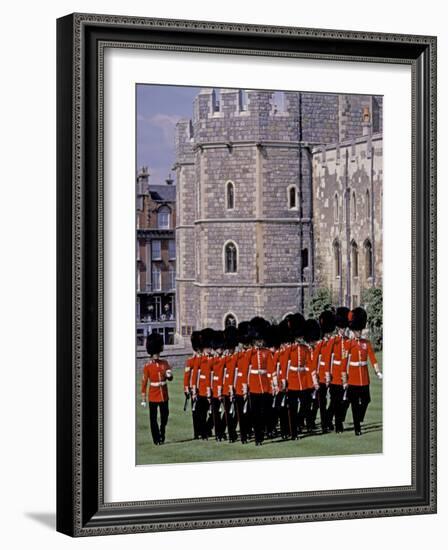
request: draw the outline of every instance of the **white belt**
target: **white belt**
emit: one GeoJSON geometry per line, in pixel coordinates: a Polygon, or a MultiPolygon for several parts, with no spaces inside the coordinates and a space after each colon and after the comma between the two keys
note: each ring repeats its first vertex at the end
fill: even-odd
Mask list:
{"type": "Polygon", "coordinates": [[[290,366],[289,369],[290,370],[294,372],[298,371],[299,372],[305,372],[310,370],[306,367],[296,367],[290,366]]]}
{"type": "Polygon", "coordinates": [[[219,380],[219,377],[217,376],[213,376],[213,380],[219,380]]]}
{"type": "Polygon", "coordinates": [[[199,378],[202,379],[206,379],[207,378],[206,375],[199,375],[199,378]]]}
{"type": "Polygon", "coordinates": [[[253,369],[249,372],[252,374],[266,374],[267,372],[267,370],[265,369],[253,369]]]}
{"type": "Polygon", "coordinates": [[[368,365],[367,361],[363,361],[365,362],[350,362],[350,366],[356,366],[354,367],[359,366],[359,367],[362,366],[366,366],[368,365]]]}
{"type": "Polygon", "coordinates": [[[166,385],[167,383],[166,381],[163,381],[159,382],[151,382],[150,385],[154,387],[158,387],[166,385]]]}
{"type": "Polygon", "coordinates": [[[336,365],[340,365],[341,363],[341,361],[337,360],[333,360],[333,364],[336,365]]]}

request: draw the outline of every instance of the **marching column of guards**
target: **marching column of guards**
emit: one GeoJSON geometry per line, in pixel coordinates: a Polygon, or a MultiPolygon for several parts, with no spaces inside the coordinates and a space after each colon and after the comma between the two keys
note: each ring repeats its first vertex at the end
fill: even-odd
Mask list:
{"type": "MultiPolygon", "coordinates": [[[[260,446],[267,439],[276,438],[298,440],[305,431],[309,434],[317,433],[317,424],[322,434],[334,431],[339,434],[343,432],[348,408],[352,409],[354,432],[357,436],[362,435],[362,426],[370,399],[369,362],[380,380],[382,376],[371,342],[361,335],[368,321],[365,309],[340,307],[335,310],[326,309],[317,319],[306,319],[299,313],[289,315],[277,325],[258,317],[239,323],[238,327],[228,327],[223,331],[206,328],[191,335],[193,354],[186,362],[183,381],[186,411],[190,400],[194,438],[205,440],[213,437],[218,441],[240,442],[245,445],[252,440],[260,446]]],[[[165,430],[168,418],[168,396],[165,382],[172,377],[168,363],[159,359],[161,345],[154,346],[150,336],[148,342],[149,363],[145,364],[142,382],[142,404],[146,405],[146,385],[150,382],[149,400],[151,424],[154,443],[159,444],[165,440],[165,430]],[[157,426],[157,407],[161,415],[161,426],[157,426]]]]}

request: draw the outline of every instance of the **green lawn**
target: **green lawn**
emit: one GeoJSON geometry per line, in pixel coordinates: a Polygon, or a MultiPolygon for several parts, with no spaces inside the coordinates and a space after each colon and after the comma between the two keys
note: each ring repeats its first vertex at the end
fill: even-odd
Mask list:
{"type": "MultiPolygon", "coordinates": [[[[174,380],[169,384],[170,412],[165,445],[155,446],[152,442],[149,427],[149,411],[140,406],[140,372],[137,373],[136,382],[137,432],[136,464],[185,463],[190,462],[251,459],[256,458],[275,458],[376,453],[382,452],[382,382],[378,380],[371,369],[371,402],[368,408],[361,437],[356,437],[353,430],[351,410],[348,411],[344,434],[305,435],[298,441],[265,440],[264,445],[256,448],[254,442],[244,446],[239,441],[231,444],[226,441],[218,443],[213,439],[206,441],[192,439],[192,427],[190,402],[186,412],[183,412],[184,399],[183,390],[183,371],[177,368],[174,372],[174,380]]],[[[382,353],[378,353],[377,357],[380,364],[382,363],[382,353]]]]}

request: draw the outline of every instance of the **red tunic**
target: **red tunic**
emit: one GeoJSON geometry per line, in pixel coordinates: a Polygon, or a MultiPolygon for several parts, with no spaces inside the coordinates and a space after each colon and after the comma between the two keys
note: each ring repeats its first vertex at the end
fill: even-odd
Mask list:
{"type": "Polygon", "coordinates": [[[141,393],[146,395],[149,382],[148,401],[151,402],[163,402],[168,401],[167,376],[171,374],[170,364],[166,360],[161,359],[157,360],[152,360],[144,365],[141,384],[141,393]]]}
{"type": "Polygon", "coordinates": [[[223,384],[223,395],[227,396],[230,395],[230,388],[234,388],[235,384],[235,379],[237,359],[238,354],[236,353],[225,356],[225,364],[223,384]]]}
{"type": "Polygon", "coordinates": [[[347,359],[351,342],[350,338],[338,335],[334,337],[333,354],[333,360],[330,369],[331,379],[333,384],[340,385],[344,384],[343,375],[347,373],[347,359]]]}
{"type": "Polygon", "coordinates": [[[333,337],[329,338],[325,337],[321,340],[320,355],[319,361],[317,367],[317,372],[320,383],[325,383],[329,380],[330,372],[334,341],[333,337]]]}
{"type": "Polygon", "coordinates": [[[362,386],[369,385],[370,382],[368,368],[368,358],[373,366],[377,364],[377,360],[370,341],[363,338],[353,338],[350,343],[347,369],[348,375],[348,384],[356,386],[362,386]]]}
{"type": "Polygon", "coordinates": [[[222,391],[224,380],[224,371],[226,359],[226,356],[219,357],[213,357],[211,366],[212,372],[212,392],[214,397],[218,397],[222,395],[222,391]]]}
{"type": "Polygon", "coordinates": [[[198,383],[197,385],[198,395],[202,397],[211,397],[212,377],[212,364],[214,357],[203,355],[201,355],[197,371],[197,377],[198,383]]]}
{"type": "Polygon", "coordinates": [[[235,376],[235,391],[236,395],[242,396],[244,394],[243,389],[243,385],[247,383],[247,378],[250,358],[252,353],[252,348],[248,348],[250,349],[240,351],[237,355],[236,363],[235,376]]]}
{"type": "Polygon", "coordinates": [[[310,370],[309,361],[310,350],[308,346],[304,344],[294,344],[285,349],[281,356],[280,367],[281,377],[283,384],[287,383],[288,389],[292,391],[300,391],[313,388],[313,382],[310,370]]]}
{"type": "Polygon", "coordinates": [[[192,380],[192,374],[196,360],[197,360],[197,356],[193,356],[188,359],[187,360],[185,364],[184,373],[183,383],[184,385],[184,391],[188,393],[190,389],[193,385],[192,380]]]}
{"type": "Polygon", "coordinates": [[[271,392],[272,388],[271,379],[272,374],[274,371],[274,366],[272,354],[270,350],[266,348],[255,348],[251,353],[247,378],[247,382],[250,393],[258,394],[271,392]]]}

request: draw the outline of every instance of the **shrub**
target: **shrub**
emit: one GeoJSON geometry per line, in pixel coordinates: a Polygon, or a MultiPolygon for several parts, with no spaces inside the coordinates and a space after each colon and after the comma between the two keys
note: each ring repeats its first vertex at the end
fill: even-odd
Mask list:
{"type": "Polygon", "coordinates": [[[327,288],[317,288],[310,300],[307,308],[306,315],[308,318],[312,318],[317,319],[321,312],[332,307],[332,298],[330,290],[327,288]]]}
{"type": "Polygon", "coordinates": [[[364,291],[362,299],[367,313],[367,320],[369,332],[369,337],[375,349],[382,350],[383,338],[383,309],[382,305],[383,299],[382,289],[377,287],[364,291]]]}

